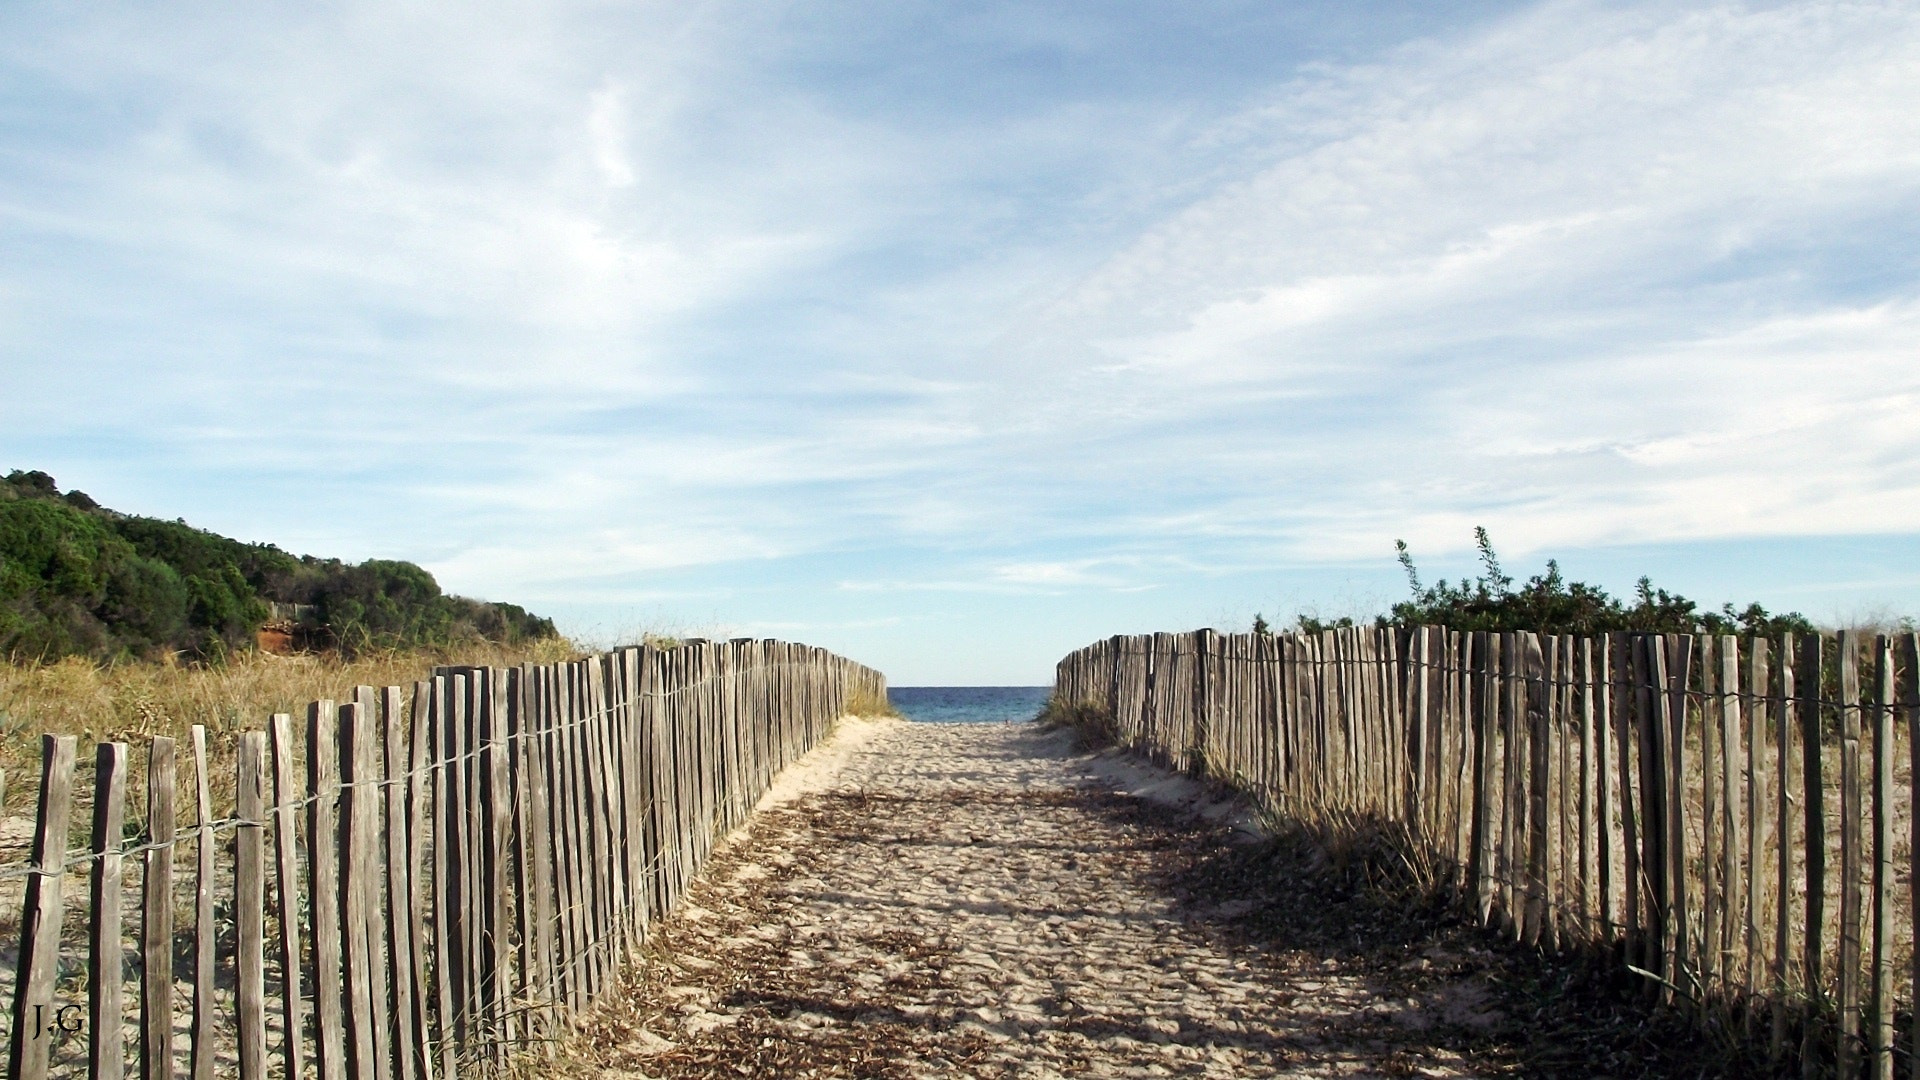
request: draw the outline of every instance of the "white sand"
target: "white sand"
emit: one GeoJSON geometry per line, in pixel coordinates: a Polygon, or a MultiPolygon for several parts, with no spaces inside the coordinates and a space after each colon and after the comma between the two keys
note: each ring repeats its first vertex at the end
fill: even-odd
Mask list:
{"type": "MultiPolygon", "coordinates": [[[[1337,962],[1269,957],[1219,941],[1205,913],[1182,908],[1154,876],[1180,834],[1128,810],[1129,799],[1149,799],[1254,828],[1243,807],[1119,755],[1082,753],[1067,733],[1020,725],[934,725],[857,722],[782,778],[755,819],[716,858],[685,909],[661,925],[661,946],[625,1000],[589,1025],[601,1076],[1203,1076],[1224,1078],[1380,1075],[1398,1050],[1390,1035],[1474,1011],[1470,986],[1448,987],[1446,1001],[1384,1000],[1337,962]],[[1355,1040],[1355,1017],[1376,1035],[1355,1040]]],[[[1415,1067],[1395,1060],[1394,1075],[1470,1076],[1472,1067],[1455,1056],[1428,1046],[1415,1067]]]]}

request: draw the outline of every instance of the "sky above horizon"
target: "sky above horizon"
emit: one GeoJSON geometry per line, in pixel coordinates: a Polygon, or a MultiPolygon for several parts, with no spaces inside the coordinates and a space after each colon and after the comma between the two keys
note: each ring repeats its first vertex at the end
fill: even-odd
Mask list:
{"type": "Polygon", "coordinates": [[[1753,600],[1834,622],[1920,614],[1920,4],[1806,3],[772,2],[150,6],[0,6],[0,469],[42,469],[110,506],[314,554],[419,561],[451,591],[519,603],[602,645],[648,630],[803,639],[875,664],[899,684],[1043,684],[1061,654],[1106,634],[1381,611],[1405,593],[1392,542],[1406,538],[1428,579],[1471,572],[1473,526],[1484,524],[1516,577],[1556,556],[1566,574],[1625,594],[1640,575],[1709,605],[1753,600]]]}

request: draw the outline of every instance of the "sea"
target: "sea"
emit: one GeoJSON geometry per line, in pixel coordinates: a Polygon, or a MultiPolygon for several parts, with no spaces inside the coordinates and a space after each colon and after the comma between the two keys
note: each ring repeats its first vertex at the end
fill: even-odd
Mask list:
{"type": "Polygon", "coordinates": [[[1052,687],[999,686],[995,687],[888,687],[889,699],[895,708],[910,721],[932,723],[1026,722],[1033,719],[1051,695],[1052,687]]]}

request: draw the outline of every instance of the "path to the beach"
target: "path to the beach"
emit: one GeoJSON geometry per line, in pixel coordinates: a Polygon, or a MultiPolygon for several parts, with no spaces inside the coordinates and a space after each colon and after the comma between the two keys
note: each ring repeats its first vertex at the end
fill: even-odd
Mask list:
{"type": "Polygon", "coordinates": [[[1511,1070],[1493,1035],[1513,1022],[1489,990],[1469,934],[1370,943],[1368,927],[1292,907],[1319,903],[1270,880],[1229,880],[1236,834],[1230,820],[1195,815],[1193,785],[1077,746],[1071,734],[1024,725],[857,724],[782,781],[782,792],[716,856],[680,911],[656,929],[654,954],[562,1057],[570,1075],[616,1077],[1461,1076],[1511,1070]],[[1305,919],[1326,933],[1248,944],[1248,920],[1305,919]]]}

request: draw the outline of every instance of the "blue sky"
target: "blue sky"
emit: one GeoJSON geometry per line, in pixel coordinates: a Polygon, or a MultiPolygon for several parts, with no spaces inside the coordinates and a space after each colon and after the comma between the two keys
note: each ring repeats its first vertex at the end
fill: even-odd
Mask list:
{"type": "Polygon", "coordinates": [[[876,663],[898,683],[1043,683],[1059,654],[1108,633],[1378,611],[1403,594],[1392,540],[1408,539],[1429,578],[1470,569],[1472,526],[1487,525],[1512,571],[1558,556],[1567,573],[1624,592],[1641,573],[1706,603],[1755,600],[1834,622],[1920,612],[1920,14],[1913,4],[754,3],[92,5],[8,3],[0,22],[0,468],[42,468],[110,505],[318,554],[415,559],[456,592],[524,603],[596,643],[647,628],[801,638],[876,663]]]}

